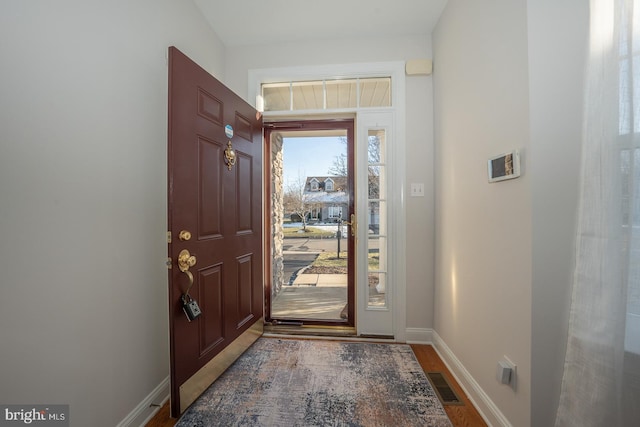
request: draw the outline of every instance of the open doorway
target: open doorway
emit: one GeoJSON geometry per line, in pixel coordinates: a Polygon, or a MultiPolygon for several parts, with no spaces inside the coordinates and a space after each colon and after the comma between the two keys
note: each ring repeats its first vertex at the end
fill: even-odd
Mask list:
{"type": "Polygon", "coordinates": [[[279,122],[266,125],[265,138],[267,142],[267,193],[268,209],[267,220],[269,227],[267,250],[272,256],[268,266],[266,293],[266,320],[274,325],[355,326],[355,226],[354,120],[313,121],[279,122]]]}

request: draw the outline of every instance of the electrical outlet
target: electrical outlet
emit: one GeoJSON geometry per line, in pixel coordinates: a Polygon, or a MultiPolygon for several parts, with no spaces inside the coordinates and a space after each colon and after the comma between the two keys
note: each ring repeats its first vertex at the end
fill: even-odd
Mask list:
{"type": "Polygon", "coordinates": [[[422,183],[411,183],[410,188],[410,196],[413,197],[423,197],[424,195],[424,184],[422,183]]]}

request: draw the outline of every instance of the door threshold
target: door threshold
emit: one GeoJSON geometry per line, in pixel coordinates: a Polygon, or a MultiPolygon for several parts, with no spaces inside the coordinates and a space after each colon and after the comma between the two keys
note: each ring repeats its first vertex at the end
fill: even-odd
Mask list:
{"type": "Polygon", "coordinates": [[[356,331],[355,327],[341,326],[295,325],[288,325],[284,324],[280,325],[273,325],[265,324],[264,329],[264,336],[282,336],[284,335],[326,337],[356,337],[356,331]]]}
{"type": "Polygon", "coordinates": [[[264,329],[263,336],[269,338],[306,339],[315,339],[370,342],[381,343],[397,343],[394,336],[362,335],[358,336],[355,327],[317,326],[318,325],[308,326],[300,326],[278,325],[276,326],[265,324],[264,329]]]}

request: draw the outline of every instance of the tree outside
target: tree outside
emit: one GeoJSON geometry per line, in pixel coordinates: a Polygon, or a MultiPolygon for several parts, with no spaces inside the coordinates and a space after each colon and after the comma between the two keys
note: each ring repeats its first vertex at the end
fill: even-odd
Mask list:
{"type": "Polygon", "coordinates": [[[319,208],[320,204],[305,194],[306,178],[299,176],[297,180],[288,184],[283,196],[283,205],[286,212],[297,215],[301,218],[302,225],[302,229],[306,231],[307,220],[309,216],[314,210],[319,208]]]}
{"type": "MultiPolygon", "coordinates": [[[[380,139],[379,136],[369,136],[368,147],[368,187],[369,199],[374,199],[379,198],[380,173],[380,169],[379,165],[381,160],[380,139]]],[[[345,153],[341,153],[335,157],[332,165],[327,172],[331,175],[340,176],[347,176],[348,168],[347,161],[347,157],[345,153]]],[[[346,145],[347,143],[346,137],[340,137],[340,141],[346,145]]]]}

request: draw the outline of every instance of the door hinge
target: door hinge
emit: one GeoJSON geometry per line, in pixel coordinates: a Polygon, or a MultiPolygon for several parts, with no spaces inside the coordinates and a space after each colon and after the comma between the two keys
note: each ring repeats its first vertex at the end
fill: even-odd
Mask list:
{"type": "Polygon", "coordinates": [[[172,243],[172,235],[171,231],[167,231],[167,242],[168,244],[172,243]]]}
{"type": "Polygon", "coordinates": [[[172,269],[172,259],[169,257],[168,256],[166,263],[166,265],[168,269],[172,269]]]}

